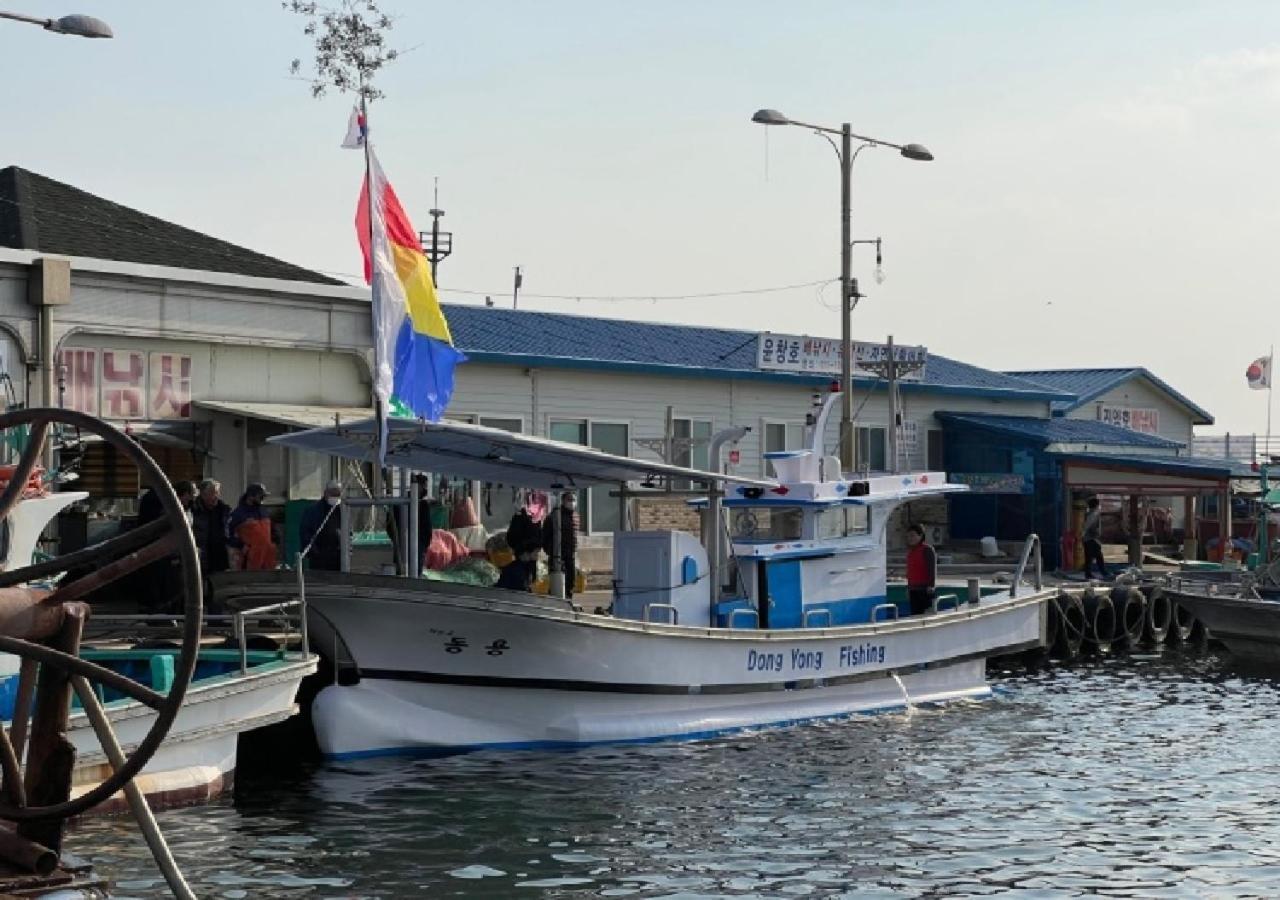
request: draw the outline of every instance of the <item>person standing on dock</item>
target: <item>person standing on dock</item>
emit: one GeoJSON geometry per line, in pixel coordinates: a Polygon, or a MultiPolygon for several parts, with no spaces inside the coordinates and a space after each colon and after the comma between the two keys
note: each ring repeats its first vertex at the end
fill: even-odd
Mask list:
{"type": "Polygon", "coordinates": [[[233,569],[256,571],[274,569],[276,565],[276,552],[272,537],[272,522],[262,503],[269,493],[261,483],[254,483],[249,485],[236,508],[227,519],[227,542],[231,552],[233,569]]]}
{"type": "Polygon", "coordinates": [[[205,575],[228,570],[229,564],[226,530],[231,508],[220,496],[221,485],[217,480],[208,479],[200,483],[197,497],[192,506],[192,524],[202,571],[205,575]]]}
{"type": "Polygon", "coordinates": [[[919,615],[932,610],[935,594],[937,561],[935,549],[926,542],[924,527],[919,524],[908,525],[906,536],[908,547],[906,561],[906,574],[911,615],[919,615]]]}
{"type": "Polygon", "coordinates": [[[1088,501],[1087,510],[1082,529],[1082,540],[1084,551],[1084,576],[1087,580],[1091,577],[1092,565],[1096,560],[1100,578],[1104,579],[1108,578],[1102,553],[1101,536],[1101,517],[1100,500],[1095,496],[1088,501]]]}

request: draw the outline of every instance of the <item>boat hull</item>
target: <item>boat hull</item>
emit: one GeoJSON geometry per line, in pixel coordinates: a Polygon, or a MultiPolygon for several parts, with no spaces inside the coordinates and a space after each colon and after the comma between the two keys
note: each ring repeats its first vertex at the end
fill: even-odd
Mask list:
{"type": "Polygon", "coordinates": [[[1204,625],[1214,639],[1224,644],[1233,655],[1256,662],[1269,664],[1280,668],[1280,600],[1245,598],[1210,594],[1182,587],[1168,592],[1170,599],[1183,607],[1204,625]]]}
{"type": "Polygon", "coordinates": [[[430,684],[388,679],[365,679],[353,686],[327,686],[315,699],[311,712],[321,750],[328,758],[341,759],[479,749],[550,749],[604,744],[703,739],[755,728],[785,726],[919,705],[989,697],[991,690],[984,678],[985,660],[978,659],[891,677],[886,674],[853,683],[734,694],[637,694],[430,684]]]}
{"type": "MultiPolygon", "coordinates": [[[[302,679],[316,670],[317,658],[313,656],[219,678],[193,682],[170,732],[135,781],[154,806],[164,807],[209,801],[230,787],[235,770],[239,735],[289,718],[298,711],[295,699],[302,679]]],[[[76,764],[72,778],[72,796],[79,796],[102,782],[111,770],[94,731],[83,711],[76,710],[69,719],[67,736],[76,750],[76,764]]],[[[118,741],[127,756],[140,742],[155,722],[155,711],[136,702],[112,703],[105,707],[118,741]]],[[[118,793],[93,812],[116,812],[128,807],[122,793],[118,793]]]]}
{"type": "MultiPolygon", "coordinates": [[[[494,747],[545,747],[702,737],[748,728],[782,725],[908,705],[987,696],[985,658],[1044,645],[1049,592],[984,601],[934,615],[864,625],[803,629],[710,629],[636,622],[576,610],[565,603],[494,589],[370,576],[327,574],[308,579],[306,590],[316,648],[323,654],[330,646],[347,682],[326,687],[316,698],[311,712],[322,753],[337,758],[494,747]]],[[[268,603],[295,587],[278,578],[219,585],[220,595],[234,605],[268,603]]]]}

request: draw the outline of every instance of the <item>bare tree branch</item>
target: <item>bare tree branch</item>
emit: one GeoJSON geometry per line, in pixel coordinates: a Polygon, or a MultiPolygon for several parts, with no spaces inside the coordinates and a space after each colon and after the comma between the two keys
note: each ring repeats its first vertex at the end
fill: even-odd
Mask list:
{"type": "Polygon", "coordinates": [[[313,97],[320,98],[332,89],[341,93],[354,92],[366,101],[382,97],[383,93],[374,86],[374,78],[385,65],[398,57],[398,51],[386,45],[386,36],[393,26],[393,19],[381,11],[376,0],[340,0],[335,8],[301,0],[283,0],[281,8],[301,16],[307,21],[302,32],[313,41],[314,49],[313,70],[307,70],[301,59],[294,59],[289,69],[292,75],[303,75],[309,80],[313,97]]]}

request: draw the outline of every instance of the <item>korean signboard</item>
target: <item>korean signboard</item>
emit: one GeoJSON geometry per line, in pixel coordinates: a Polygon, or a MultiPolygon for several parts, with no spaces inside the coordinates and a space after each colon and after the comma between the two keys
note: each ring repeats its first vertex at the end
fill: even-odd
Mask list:
{"type": "MultiPolygon", "coordinates": [[[[757,368],[763,370],[832,375],[839,375],[841,371],[840,340],[780,334],[766,332],[759,335],[757,345],[757,368]]],[[[854,376],[875,377],[879,374],[871,366],[888,360],[888,344],[854,342],[852,363],[854,376]]],[[[894,357],[898,362],[912,364],[914,369],[900,374],[901,381],[919,381],[923,379],[927,352],[926,347],[894,345],[894,357]]]]}
{"type": "Polygon", "coordinates": [[[1157,434],[1159,429],[1159,411],[1155,409],[1111,406],[1099,404],[1097,408],[1097,419],[1102,422],[1145,434],[1157,434]]]}
{"type": "Polygon", "coordinates": [[[192,357],[177,354],[131,350],[69,348],[59,352],[58,361],[63,392],[62,401],[65,408],[109,419],[135,420],[152,419],[185,419],[191,416],[192,357]]]}
{"type": "Polygon", "coordinates": [[[57,357],[63,391],[62,404],[66,408],[91,415],[99,415],[97,365],[98,351],[91,349],[76,349],[62,350],[57,357]]]}

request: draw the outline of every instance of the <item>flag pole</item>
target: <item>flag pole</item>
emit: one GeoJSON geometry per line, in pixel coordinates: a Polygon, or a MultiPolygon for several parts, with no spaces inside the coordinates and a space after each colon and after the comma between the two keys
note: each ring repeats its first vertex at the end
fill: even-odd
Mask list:
{"type": "MultiPolygon", "coordinates": [[[[375,205],[372,175],[372,156],[366,87],[362,75],[359,82],[360,102],[360,112],[364,126],[363,150],[365,163],[366,213],[368,220],[368,229],[371,300],[371,323],[381,323],[380,312],[380,299],[377,281],[377,267],[373,257],[377,253],[374,241],[375,230],[374,217],[375,205]]],[[[373,343],[374,368],[373,375],[373,400],[379,438],[378,449],[378,459],[380,467],[385,461],[387,442],[387,411],[376,388],[383,363],[380,343],[375,332],[373,343]]]]}
{"type": "Polygon", "coordinates": [[[1266,434],[1264,445],[1264,458],[1268,463],[1270,459],[1271,422],[1272,406],[1274,354],[1274,345],[1270,345],[1267,368],[1268,390],[1268,408],[1266,434]]]}

